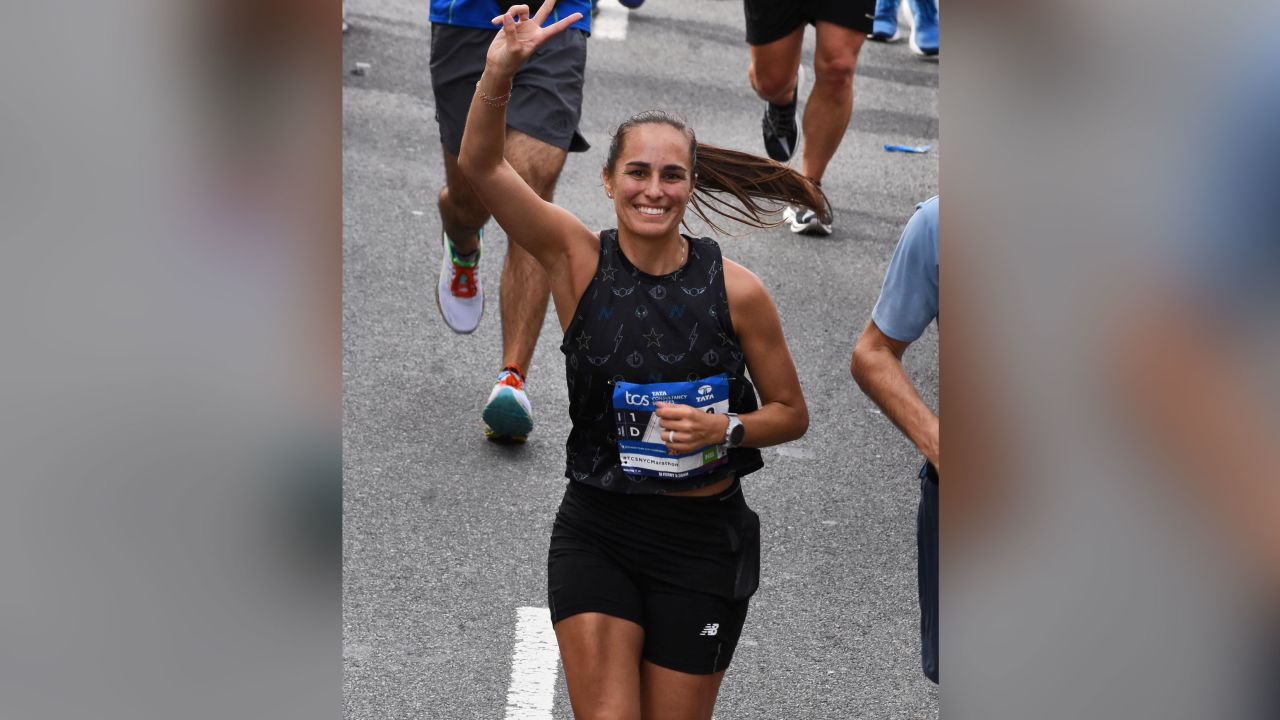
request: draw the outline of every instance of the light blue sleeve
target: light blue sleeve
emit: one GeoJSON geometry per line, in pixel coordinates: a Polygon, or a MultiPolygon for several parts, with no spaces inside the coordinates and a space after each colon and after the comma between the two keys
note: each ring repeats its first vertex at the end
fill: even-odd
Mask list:
{"type": "Polygon", "coordinates": [[[889,265],[879,298],[872,312],[872,319],[884,334],[901,342],[914,342],[938,316],[939,280],[939,246],[938,213],[939,200],[937,195],[919,205],[904,229],[889,265]]]}

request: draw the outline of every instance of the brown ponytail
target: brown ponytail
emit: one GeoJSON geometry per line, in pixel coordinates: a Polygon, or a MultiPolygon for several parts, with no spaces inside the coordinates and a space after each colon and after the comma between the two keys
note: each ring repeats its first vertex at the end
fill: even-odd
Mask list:
{"type": "Polygon", "coordinates": [[[694,185],[689,208],[713,230],[724,234],[724,229],[710,218],[711,214],[757,228],[768,228],[781,224],[782,220],[769,220],[769,216],[777,214],[786,203],[812,208],[821,214],[828,214],[829,202],[820,187],[807,177],[780,163],[749,153],[698,143],[692,129],[678,117],[662,111],[647,111],[633,117],[620,125],[613,135],[606,164],[607,170],[612,174],[626,135],[634,127],[647,124],[664,124],[683,132],[690,140],[694,185]]]}

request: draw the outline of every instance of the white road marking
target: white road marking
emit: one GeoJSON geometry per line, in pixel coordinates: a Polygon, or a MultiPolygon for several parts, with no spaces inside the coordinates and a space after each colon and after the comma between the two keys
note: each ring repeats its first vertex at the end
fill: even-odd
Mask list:
{"type": "Polygon", "coordinates": [[[628,18],[630,11],[615,0],[599,0],[599,12],[592,21],[592,37],[613,40],[626,40],[628,18]]]}
{"type": "Polygon", "coordinates": [[[559,669],[558,649],[548,609],[536,607],[519,607],[517,613],[516,642],[512,660],[512,670],[505,715],[505,720],[551,720],[554,700],[555,686],[559,669]]]}

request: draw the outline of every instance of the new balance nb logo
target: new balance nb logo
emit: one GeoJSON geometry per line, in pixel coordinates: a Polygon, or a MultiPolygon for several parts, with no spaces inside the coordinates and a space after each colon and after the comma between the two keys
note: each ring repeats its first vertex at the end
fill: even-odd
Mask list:
{"type": "Polygon", "coordinates": [[[719,623],[712,623],[706,625],[699,634],[701,636],[714,636],[718,634],[719,623]]]}

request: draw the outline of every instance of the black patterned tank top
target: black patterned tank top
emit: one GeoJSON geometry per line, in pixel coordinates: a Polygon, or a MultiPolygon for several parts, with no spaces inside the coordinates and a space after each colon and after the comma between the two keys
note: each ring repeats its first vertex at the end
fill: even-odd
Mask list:
{"type": "Polygon", "coordinates": [[[629,475],[623,471],[618,451],[613,402],[615,382],[650,383],[698,380],[724,373],[729,379],[729,411],[743,414],[759,408],[754,386],[746,376],[746,361],[730,319],[719,244],[708,238],[688,238],[688,258],[683,267],[665,276],[652,276],[634,267],[619,248],[616,229],[603,231],[597,272],[583,294],[563,338],[572,428],[567,441],[567,479],[622,493],[655,494],[703,487],[732,474],[740,478],[764,466],[758,448],[729,449],[727,462],[706,474],[680,480],[629,475]]]}

